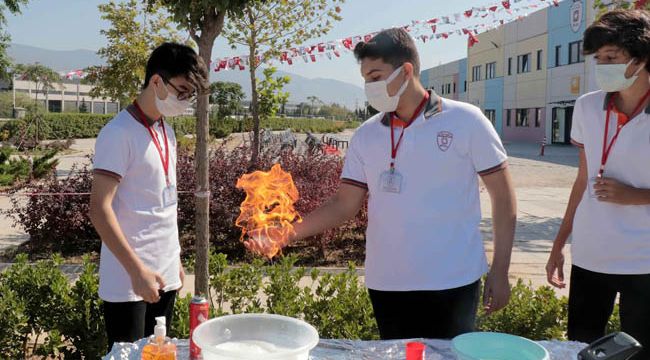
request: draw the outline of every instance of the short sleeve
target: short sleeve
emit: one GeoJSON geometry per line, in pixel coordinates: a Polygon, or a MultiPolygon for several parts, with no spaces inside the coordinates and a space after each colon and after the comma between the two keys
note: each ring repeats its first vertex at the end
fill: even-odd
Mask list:
{"type": "Polygon", "coordinates": [[[346,154],[341,178],[341,182],[366,189],[368,189],[366,176],[364,168],[364,162],[360,154],[359,137],[359,133],[357,132],[350,141],[350,145],[346,154]]]}
{"type": "Polygon", "coordinates": [[[470,149],[471,160],[478,174],[484,176],[504,169],[507,165],[507,155],[504,147],[492,123],[477,109],[475,119],[472,123],[470,149]]]}
{"type": "Polygon", "coordinates": [[[124,177],[128,168],[130,159],[130,148],[127,134],[119,127],[109,123],[100,132],[96,140],[93,167],[94,172],[103,174],[114,177],[119,180],[124,177]]]}
{"type": "Polygon", "coordinates": [[[584,124],[584,114],[582,110],[582,99],[578,99],[576,102],[572,118],[571,137],[571,143],[580,148],[584,148],[584,134],[583,130],[584,124]]]}

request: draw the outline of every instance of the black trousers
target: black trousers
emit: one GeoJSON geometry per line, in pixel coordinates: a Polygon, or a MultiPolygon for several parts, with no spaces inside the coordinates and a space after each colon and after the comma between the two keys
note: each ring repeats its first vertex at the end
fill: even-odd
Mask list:
{"type": "Polygon", "coordinates": [[[644,348],[643,352],[632,358],[633,360],[650,359],[650,296],[650,274],[634,275],[618,275],[593,272],[574,265],[571,271],[568,317],[568,339],[572,340],[590,343],[605,335],[607,322],[613,311],[616,295],[620,294],[619,309],[622,330],[638,340],[644,348]]]}
{"type": "Polygon", "coordinates": [[[109,352],[115,342],[133,342],[153,334],[156,322],[154,317],[165,316],[166,320],[167,333],[169,333],[170,329],[176,296],[176,291],[168,291],[163,294],[157,303],[150,304],[143,301],[131,302],[104,302],[104,315],[109,352]]]}
{"type": "Polygon", "coordinates": [[[381,291],[369,289],[370,298],[372,303],[380,334],[382,340],[394,339],[425,338],[449,339],[461,334],[474,331],[479,297],[480,283],[477,281],[469,285],[453,289],[438,291],[381,291]]]}

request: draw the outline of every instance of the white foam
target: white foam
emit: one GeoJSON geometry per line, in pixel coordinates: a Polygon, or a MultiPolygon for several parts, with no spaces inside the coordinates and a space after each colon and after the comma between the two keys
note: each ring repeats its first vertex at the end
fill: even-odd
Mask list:
{"type": "Polygon", "coordinates": [[[269,342],[257,340],[243,340],[241,341],[231,341],[219,344],[215,346],[216,349],[231,352],[235,352],[244,355],[257,355],[274,354],[290,350],[290,348],[282,347],[269,342]]]}

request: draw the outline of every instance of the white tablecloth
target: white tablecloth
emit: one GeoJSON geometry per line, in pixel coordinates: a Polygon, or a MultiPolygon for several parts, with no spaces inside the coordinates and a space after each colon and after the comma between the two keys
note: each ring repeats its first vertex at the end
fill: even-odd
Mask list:
{"type": "MultiPolygon", "coordinates": [[[[409,340],[381,341],[362,341],[321,339],[317,347],[310,352],[310,360],[342,360],[375,359],[380,360],[393,359],[405,360],[405,345],[409,340]]],[[[549,351],[552,360],[575,360],[579,351],[586,347],[586,344],[572,342],[550,341],[537,342],[549,351]]],[[[141,360],[141,347],[146,343],[145,339],[135,343],[123,343],[115,344],[111,352],[105,356],[103,360],[141,360]]],[[[426,360],[457,360],[451,349],[451,342],[447,340],[416,339],[427,345],[426,354],[426,360]]],[[[187,340],[178,340],[177,344],[178,348],[177,360],[185,360],[189,359],[189,346],[187,340]]]]}

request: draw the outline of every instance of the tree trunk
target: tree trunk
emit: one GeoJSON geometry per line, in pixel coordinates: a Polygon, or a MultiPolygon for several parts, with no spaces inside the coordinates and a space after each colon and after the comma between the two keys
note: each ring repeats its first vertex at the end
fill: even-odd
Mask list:
{"type": "Polygon", "coordinates": [[[251,109],[253,121],[253,140],[250,169],[256,167],[258,160],[260,149],[260,126],[259,111],[258,94],[255,71],[259,65],[256,56],[257,45],[256,43],[255,20],[253,16],[251,8],[247,7],[247,15],[249,20],[249,24],[251,28],[251,36],[249,46],[249,66],[251,85],[251,109]]]}
{"type": "MultiPolygon", "coordinates": [[[[195,294],[209,297],[209,276],[208,269],[209,247],[209,203],[210,199],[209,192],[209,150],[208,146],[209,138],[209,122],[208,118],[209,96],[207,93],[197,96],[196,148],[195,153],[196,181],[196,190],[195,201],[196,211],[195,222],[196,240],[195,247],[196,253],[195,270],[195,294]]],[[[214,39],[205,39],[203,35],[198,43],[199,49],[199,55],[208,67],[208,74],[210,74],[210,65],[212,50],[214,39]]]]}
{"type": "Polygon", "coordinates": [[[251,65],[250,70],[250,76],[252,89],[251,94],[252,101],[251,103],[251,107],[253,122],[253,139],[251,159],[251,167],[255,167],[257,163],[259,155],[260,149],[260,125],[259,112],[258,95],[255,71],[255,67],[251,65]]]}

